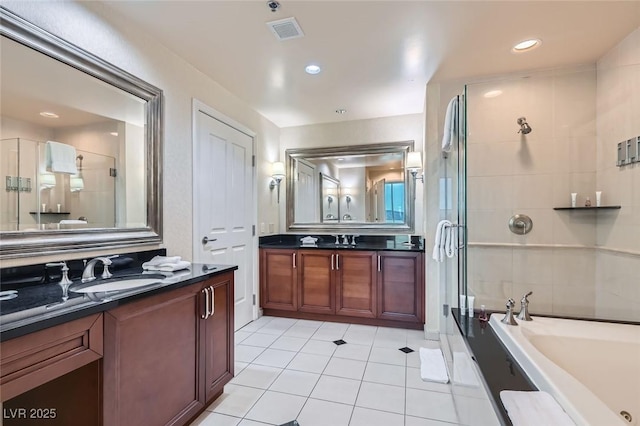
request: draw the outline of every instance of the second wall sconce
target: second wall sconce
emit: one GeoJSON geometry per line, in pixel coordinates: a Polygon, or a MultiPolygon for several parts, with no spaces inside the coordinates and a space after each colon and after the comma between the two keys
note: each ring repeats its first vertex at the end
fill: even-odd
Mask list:
{"type": "Polygon", "coordinates": [[[272,179],[269,186],[270,190],[277,188],[277,201],[279,204],[280,196],[280,186],[281,182],[285,177],[286,173],[285,171],[285,167],[283,162],[273,162],[272,165],[272,173],[271,175],[272,179]]]}
{"type": "Polygon", "coordinates": [[[411,174],[416,181],[419,180],[424,184],[424,174],[420,174],[418,178],[418,173],[422,168],[422,160],[420,152],[409,152],[407,156],[407,161],[406,168],[411,174]]]}

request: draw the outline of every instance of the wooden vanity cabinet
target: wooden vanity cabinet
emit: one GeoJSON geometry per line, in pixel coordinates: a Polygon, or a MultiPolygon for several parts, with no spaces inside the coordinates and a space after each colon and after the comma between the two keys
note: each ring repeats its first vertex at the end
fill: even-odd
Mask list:
{"type": "Polygon", "coordinates": [[[335,298],[334,300],[335,288],[334,272],[335,266],[335,252],[330,250],[298,250],[298,270],[299,290],[298,311],[303,312],[325,314],[335,314],[335,298]]]}
{"type": "Polygon", "coordinates": [[[118,307],[105,313],[104,396],[104,425],[184,425],[202,410],[207,403],[222,393],[223,387],[233,376],[233,272],[227,272],[202,282],[150,297],[118,307]]]}
{"type": "Polygon", "coordinates": [[[378,318],[396,321],[415,323],[424,323],[424,262],[422,253],[414,252],[380,251],[378,263],[378,318]]]}
{"type": "Polygon", "coordinates": [[[336,315],[369,318],[375,318],[377,313],[376,264],[376,252],[368,251],[341,250],[336,252],[336,261],[335,278],[336,286],[335,295],[336,315]]]}
{"type": "Polygon", "coordinates": [[[297,311],[298,305],[297,266],[297,250],[277,249],[260,249],[260,279],[261,289],[260,293],[261,301],[261,306],[266,309],[272,309],[288,311],[297,311]]]}

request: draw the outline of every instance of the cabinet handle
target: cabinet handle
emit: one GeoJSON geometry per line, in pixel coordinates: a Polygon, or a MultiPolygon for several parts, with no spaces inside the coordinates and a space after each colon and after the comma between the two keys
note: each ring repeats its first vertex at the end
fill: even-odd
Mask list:
{"type": "Polygon", "coordinates": [[[334,254],[332,254],[331,257],[331,270],[334,270],[334,254]]]}
{"type": "Polygon", "coordinates": [[[379,255],[377,257],[377,269],[380,273],[381,269],[381,259],[379,255]]]}
{"type": "Polygon", "coordinates": [[[336,270],[339,270],[339,254],[336,254],[336,270]]]}
{"type": "Polygon", "coordinates": [[[215,312],[215,292],[213,287],[211,286],[210,285],[209,289],[211,293],[211,309],[210,316],[213,316],[215,312]]]}
{"type": "Polygon", "coordinates": [[[210,308],[209,303],[209,297],[208,288],[205,288],[200,291],[203,293],[204,293],[205,299],[205,313],[201,315],[201,318],[206,320],[209,316],[210,315],[209,312],[210,308]]]}
{"type": "Polygon", "coordinates": [[[292,255],[292,265],[294,269],[297,267],[296,264],[296,255],[298,254],[294,253],[292,255]]]}

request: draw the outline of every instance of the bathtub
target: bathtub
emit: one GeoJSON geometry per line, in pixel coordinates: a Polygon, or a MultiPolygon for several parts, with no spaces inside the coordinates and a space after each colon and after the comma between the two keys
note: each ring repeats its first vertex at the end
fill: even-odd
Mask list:
{"type": "Polygon", "coordinates": [[[531,322],[518,321],[519,326],[509,326],[501,323],[502,314],[491,315],[490,324],[497,335],[537,388],[551,394],[577,425],[607,426],[640,425],[640,346],[640,326],[635,325],[536,317],[531,322]],[[630,417],[629,421],[622,416],[630,417]]]}

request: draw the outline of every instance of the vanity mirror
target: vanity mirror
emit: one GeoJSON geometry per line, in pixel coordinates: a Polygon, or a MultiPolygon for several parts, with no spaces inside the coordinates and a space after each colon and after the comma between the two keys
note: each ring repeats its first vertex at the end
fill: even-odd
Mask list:
{"type": "Polygon", "coordinates": [[[0,205],[0,259],[94,248],[111,248],[160,242],[162,227],[161,201],[162,91],[155,87],[0,7],[0,159],[0,175],[5,184],[0,205]]]}
{"type": "Polygon", "coordinates": [[[415,182],[405,170],[407,153],[413,150],[414,141],[377,144],[309,149],[290,149],[286,151],[287,171],[287,230],[295,232],[311,232],[408,233],[414,232],[414,200],[415,182]]]}

